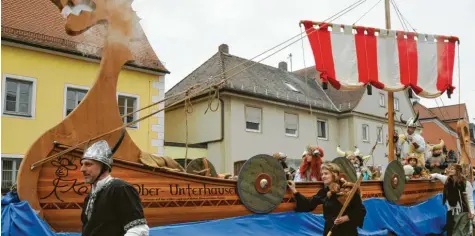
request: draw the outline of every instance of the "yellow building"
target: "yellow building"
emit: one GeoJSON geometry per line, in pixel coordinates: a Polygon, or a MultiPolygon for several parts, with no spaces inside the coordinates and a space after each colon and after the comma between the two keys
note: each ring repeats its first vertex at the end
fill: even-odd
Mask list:
{"type": "MultiPolygon", "coordinates": [[[[54,4],[48,1],[2,0],[2,49],[2,82],[1,86],[2,102],[2,141],[1,145],[2,173],[2,189],[7,188],[16,181],[16,175],[21,159],[32,143],[46,131],[61,122],[81,101],[94,82],[98,73],[101,54],[104,26],[97,26],[82,36],[70,37],[64,31],[65,20],[61,16],[54,4]]],[[[131,43],[136,61],[125,66],[119,76],[117,98],[121,115],[128,113],[164,98],[164,88],[165,74],[169,73],[156,56],[144,34],[142,39],[131,43]]],[[[164,154],[164,115],[163,111],[155,116],[141,122],[127,131],[142,150],[160,155],[164,154]]],[[[123,119],[128,122],[146,115],[162,107],[157,106],[123,119]]]]}

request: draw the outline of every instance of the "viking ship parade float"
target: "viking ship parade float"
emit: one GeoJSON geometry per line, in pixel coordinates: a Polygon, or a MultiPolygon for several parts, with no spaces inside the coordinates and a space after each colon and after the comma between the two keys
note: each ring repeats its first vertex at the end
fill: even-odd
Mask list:
{"type": "MultiPolygon", "coordinates": [[[[84,198],[92,186],[84,183],[80,167],[80,159],[86,147],[99,140],[106,140],[114,149],[112,175],[131,183],[138,191],[141,198],[149,227],[257,214],[294,211],[295,204],[292,194],[287,189],[287,178],[283,167],[277,159],[267,154],[257,154],[246,161],[236,179],[218,178],[212,163],[204,158],[196,159],[183,167],[176,167],[176,162],[170,158],[158,157],[140,150],[128,134],[126,128],[161,111],[154,112],[131,123],[124,124],[119,112],[116,95],[116,87],[120,71],[125,63],[134,60],[129,44],[134,38],[139,19],[131,6],[131,1],[89,0],[77,5],[70,1],[52,0],[50,4],[55,4],[60,12],[67,16],[66,31],[68,35],[80,35],[98,23],[108,24],[100,67],[95,83],[77,108],[58,124],[48,130],[33,143],[25,155],[18,174],[17,191],[20,199],[28,202],[35,211],[57,232],[81,232],[80,216],[84,198]],[[67,15],[68,11],[80,13],[67,15]]],[[[393,93],[413,90],[419,97],[436,98],[446,93],[450,96],[454,89],[452,82],[455,52],[459,38],[390,30],[389,13],[389,0],[386,0],[386,30],[360,26],[344,25],[328,22],[301,21],[315,57],[315,66],[325,90],[330,85],[339,90],[368,89],[372,86],[388,92],[388,158],[389,164],[380,180],[362,181],[359,186],[362,199],[381,198],[400,205],[413,205],[424,201],[443,191],[443,185],[428,179],[406,179],[401,161],[396,158],[394,135],[395,116],[393,105],[393,93]]],[[[461,150],[461,163],[470,171],[468,125],[464,120],[458,123],[461,150]]],[[[345,178],[352,182],[358,182],[358,175],[346,155],[330,160],[342,166],[345,178]]],[[[210,92],[227,81],[213,84],[198,85],[185,92],[187,96],[171,105],[180,103],[193,96],[210,92]]],[[[298,191],[309,197],[323,187],[323,182],[296,183],[298,191]]],[[[417,123],[417,116],[406,122],[417,123]]],[[[319,207],[313,213],[321,213],[323,208],[319,207]]]]}

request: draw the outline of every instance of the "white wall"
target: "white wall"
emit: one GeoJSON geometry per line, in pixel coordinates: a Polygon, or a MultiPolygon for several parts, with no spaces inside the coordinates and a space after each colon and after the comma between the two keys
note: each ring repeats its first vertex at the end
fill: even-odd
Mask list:
{"type": "Polygon", "coordinates": [[[233,163],[242,160],[246,160],[257,154],[271,154],[277,152],[283,152],[287,154],[289,158],[300,158],[307,144],[317,144],[315,124],[317,118],[327,120],[328,124],[328,140],[318,139],[318,145],[322,146],[325,152],[325,159],[330,160],[336,157],[336,147],[339,137],[339,128],[337,119],[330,115],[316,114],[313,110],[313,118],[308,111],[288,106],[287,107],[243,98],[233,97],[231,100],[230,133],[232,136],[230,142],[231,149],[226,149],[226,158],[225,171],[229,172],[233,170],[233,163]],[[258,133],[246,131],[245,124],[245,105],[249,105],[262,108],[262,125],[261,132],[258,133]],[[299,120],[299,128],[297,137],[286,136],[284,128],[284,112],[288,112],[298,114],[299,120]]]}
{"type": "MultiPolygon", "coordinates": [[[[208,106],[207,100],[202,100],[200,101],[193,101],[190,112],[187,116],[188,130],[188,143],[191,144],[202,143],[220,139],[222,134],[221,113],[222,106],[220,105],[217,111],[208,110],[206,114],[204,114],[208,106]]],[[[168,142],[186,143],[186,120],[184,107],[182,106],[175,109],[166,111],[165,122],[165,140],[168,142]]],[[[211,108],[216,109],[216,103],[214,101],[211,108]]]]}
{"type": "MultiPolygon", "coordinates": [[[[382,90],[379,90],[373,87],[372,95],[369,95],[365,92],[362,98],[356,107],[355,107],[354,111],[372,115],[380,117],[384,117],[388,109],[388,93],[382,90]],[[379,103],[380,93],[383,93],[385,98],[385,106],[381,107],[379,103]]],[[[396,114],[396,119],[399,120],[400,114],[403,114],[403,118],[406,120],[413,116],[413,110],[412,105],[410,101],[407,97],[404,91],[394,92],[394,98],[399,100],[399,111],[395,110],[396,114]]]]}

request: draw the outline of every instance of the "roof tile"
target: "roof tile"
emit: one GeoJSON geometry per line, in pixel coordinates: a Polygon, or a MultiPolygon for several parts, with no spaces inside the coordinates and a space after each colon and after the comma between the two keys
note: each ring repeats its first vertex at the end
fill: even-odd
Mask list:
{"type": "MultiPolygon", "coordinates": [[[[80,35],[72,37],[66,34],[65,29],[66,20],[61,15],[58,8],[52,2],[47,0],[37,1],[15,0],[2,0],[2,12],[1,16],[2,24],[1,28],[2,36],[2,40],[12,40],[36,46],[49,48],[75,54],[92,56],[97,58],[101,57],[105,33],[105,25],[97,25],[80,35]]],[[[132,49],[136,60],[128,65],[142,68],[148,70],[169,73],[160,61],[153,50],[146,36],[140,27],[141,38],[130,43],[132,49]]]]}

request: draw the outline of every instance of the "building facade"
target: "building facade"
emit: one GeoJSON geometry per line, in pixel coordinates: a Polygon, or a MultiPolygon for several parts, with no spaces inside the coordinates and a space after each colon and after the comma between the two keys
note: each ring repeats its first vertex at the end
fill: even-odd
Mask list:
{"type": "MultiPolygon", "coordinates": [[[[2,139],[1,148],[2,170],[2,190],[16,182],[16,175],[23,156],[33,142],[45,132],[59,123],[79,104],[93,84],[99,71],[99,64],[101,57],[102,41],[92,37],[69,37],[64,31],[64,20],[52,2],[34,2],[6,0],[2,2],[2,111],[2,139]],[[85,46],[89,49],[86,53],[85,46]]],[[[145,37],[137,42],[141,46],[134,56],[141,59],[127,64],[120,73],[117,90],[118,108],[121,116],[163,98],[165,94],[164,90],[165,76],[168,72],[158,59],[145,37]],[[148,62],[141,62],[145,57],[148,62]]],[[[164,151],[163,143],[164,137],[164,114],[163,112],[128,129],[130,136],[142,150],[161,155],[164,151]]],[[[124,118],[124,122],[130,122],[148,114],[159,107],[154,107],[124,118]]],[[[100,37],[103,28],[90,29],[100,37]]]]}
{"type": "MultiPolygon", "coordinates": [[[[226,71],[234,67],[238,72],[248,60],[229,54],[229,47],[223,44],[215,54],[189,75],[167,92],[167,96],[172,96],[185,90],[194,84],[209,83],[212,76],[221,75],[213,79],[219,82],[222,78],[227,81],[219,91],[219,101],[210,97],[208,93],[200,94],[192,101],[193,112],[185,115],[183,103],[167,108],[165,115],[165,143],[185,143],[206,145],[208,158],[220,172],[238,172],[242,164],[256,154],[271,154],[277,152],[283,152],[296,161],[290,161],[296,166],[307,144],[318,144],[325,149],[325,160],[331,160],[337,157],[336,148],[339,144],[343,150],[353,150],[356,145],[364,154],[368,154],[373,146],[377,143],[372,164],[381,166],[384,170],[387,160],[387,149],[386,145],[387,123],[385,116],[387,109],[387,93],[374,90],[371,96],[363,90],[348,92],[342,92],[329,87],[326,91],[321,88],[314,68],[308,68],[294,73],[289,71],[285,62],[281,62],[277,68],[258,63],[230,79],[226,79],[226,71]],[[211,112],[209,107],[218,109],[211,112]]],[[[396,112],[407,118],[414,115],[410,101],[405,92],[395,93],[396,112]]],[[[400,122],[396,122],[397,129],[402,131],[406,128],[400,122]]],[[[180,98],[174,98],[167,101],[168,105],[173,103],[180,98]]]]}

